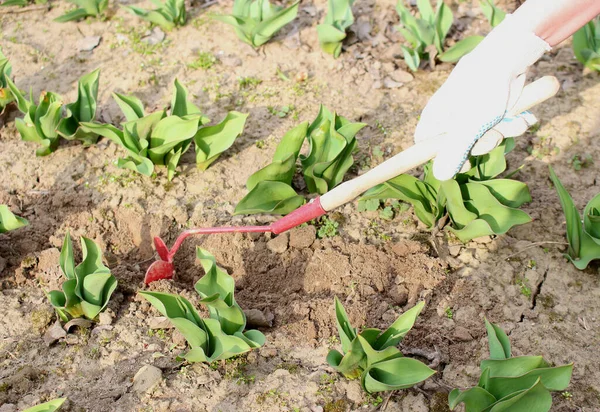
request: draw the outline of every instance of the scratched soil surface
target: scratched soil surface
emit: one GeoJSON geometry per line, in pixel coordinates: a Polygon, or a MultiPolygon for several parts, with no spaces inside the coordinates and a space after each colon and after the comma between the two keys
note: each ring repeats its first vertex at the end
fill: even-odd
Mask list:
{"type": "MultiPolygon", "coordinates": [[[[13,65],[13,77],[21,89],[52,90],[72,100],[78,76],[101,67],[99,119],[118,124],[122,115],[110,96],[113,91],[136,95],[150,108],[167,106],[175,77],[188,87],[196,104],[214,121],[233,109],[250,114],[243,134],[227,152],[205,172],[196,169],[192,152],[185,156],[172,183],[161,168],[152,179],[115,167],[121,149],[106,139],[87,149],[76,143],[63,143],[51,156],[35,158],[33,144],[21,141],[12,121],[19,113],[13,108],[4,114],[0,137],[0,201],[32,224],[0,237],[0,412],[16,411],[58,396],[68,397],[65,411],[444,411],[449,389],[477,384],[479,362],[488,356],[483,319],[487,318],[508,330],[515,354],[541,354],[553,364],[575,363],[569,392],[554,394],[554,411],[600,411],[600,283],[597,264],[581,272],[563,259],[565,227],[560,205],[548,177],[547,165],[552,163],[580,209],[598,192],[599,161],[576,171],[570,160],[576,155],[598,159],[600,136],[600,76],[583,72],[567,44],[557,48],[533,67],[532,78],[554,73],[564,86],[555,99],[534,109],[541,126],[519,139],[508,160],[510,171],[522,166],[516,178],[528,183],[534,200],[524,208],[535,220],[504,235],[457,245],[442,232],[431,235],[409,210],[399,211],[388,221],[377,212],[360,212],[353,202],[330,215],[339,225],[336,237],[320,239],[314,224],[280,235],[219,235],[189,239],[176,256],[176,279],[143,286],[144,272],[155,256],[150,239],[159,234],[170,244],[185,227],[269,223],[274,217],[233,217],[234,206],[246,194],[245,181],[252,172],[269,163],[280,137],[298,122],[315,118],[320,102],[347,118],[369,124],[358,136],[359,148],[349,178],[408,147],[421,109],[452,68],[446,64],[410,75],[402,59],[393,0],[356,2],[356,22],[339,60],[320,52],[315,27],[324,15],[326,1],[302,2],[298,18],[258,52],[238,41],[233,31],[207,16],[229,10],[231,1],[190,6],[188,25],[170,33],[158,45],[146,45],[149,27],[111,2],[109,19],[62,24],[51,22],[68,8],[64,3],[51,2],[52,8],[13,13],[1,10],[2,49],[13,65]],[[193,251],[197,245],[209,250],[237,281],[236,298],[267,338],[266,346],[239,358],[210,366],[177,362],[186,342],[135,292],[146,288],[179,293],[198,304],[193,284],[203,273],[193,251]],[[324,361],[329,348],[337,346],[332,297],[341,297],[355,326],[384,327],[421,299],[427,306],[400,348],[434,367],[438,374],[416,388],[370,397],[361,392],[359,383],[339,377],[324,361]],[[59,286],[58,251],[67,230],[75,237],[84,235],[98,242],[119,285],[100,323],[71,333],[49,347],[42,338],[56,318],[43,292],[59,286]],[[137,390],[132,377],[148,364],[161,370],[149,390],[137,390]],[[217,57],[211,68],[190,68],[202,51],[217,57]],[[83,39],[101,35],[100,43],[91,51],[80,51],[83,39]],[[291,109],[282,118],[277,114],[284,105],[291,109]]],[[[468,1],[452,5],[456,18],[453,39],[472,32],[484,33],[487,26],[477,8],[468,1]]]]}

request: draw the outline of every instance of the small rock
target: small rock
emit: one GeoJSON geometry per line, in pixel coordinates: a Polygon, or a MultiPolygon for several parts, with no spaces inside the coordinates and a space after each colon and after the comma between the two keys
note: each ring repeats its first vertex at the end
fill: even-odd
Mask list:
{"type": "Polygon", "coordinates": [[[315,17],[317,13],[317,8],[314,6],[306,6],[301,9],[310,16],[313,17],[315,17]]]}
{"type": "Polygon", "coordinates": [[[429,408],[424,395],[420,393],[416,395],[409,393],[406,397],[402,399],[401,406],[399,410],[403,411],[418,412],[428,412],[429,408]]]}
{"type": "Polygon", "coordinates": [[[78,40],[76,44],[77,50],[81,52],[84,51],[91,51],[96,48],[99,44],[101,40],[101,36],[89,36],[78,40]]]}
{"type": "Polygon", "coordinates": [[[461,250],[462,246],[460,245],[449,245],[448,248],[449,254],[454,257],[458,256],[461,250]]]}
{"type": "Polygon", "coordinates": [[[260,355],[265,358],[269,358],[273,357],[277,355],[277,350],[274,348],[266,348],[264,347],[260,349],[260,355]]]}
{"type": "Polygon", "coordinates": [[[403,70],[399,69],[396,70],[389,74],[389,76],[393,81],[401,83],[407,83],[413,81],[414,79],[413,75],[403,70]]]}
{"type": "Polygon", "coordinates": [[[158,27],[154,27],[151,32],[147,36],[143,37],[141,41],[149,45],[155,45],[160,43],[164,40],[166,36],[164,32],[158,27]]]}
{"type": "Polygon", "coordinates": [[[481,244],[485,244],[493,242],[491,236],[483,236],[481,237],[475,238],[472,240],[476,243],[481,244]]]}
{"type": "Polygon", "coordinates": [[[64,338],[64,342],[68,345],[77,345],[79,342],[79,337],[73,334],[67,334],[64,338]]]}
{"type": "Polygon", "coordinates": [[[187,341],[185,337],[182,333],[177,330],[174,330],[172,338],[173,339],[173,343],[178,346],[185,346],[187,341]]]}
{"type": "Polygon", "coordinates": [[[167,319],[169,318],[162,316],[158,316],[160,317],[153,317],[148,320],[148,325],[150,329],[170,329],[174,327],[172,323],[167,319]]]}
{"type": "Polygon", "coordinates": [[[17,407],[15,404],[5,403],[0,408],[0,412],[17,412],[17,407]]]}
{"type": "Polygon", "coordinates": [[[295,248],[299,249],[308,248],[313,244],[316,237],[316,229],[313,225],[308,225],[303,227],[295,228],[290,232],[289,246],[295,248]]]}
{"type": "Polygon", "coordinates": [[[372,88],[375,89],[381,89],[382,87],[382,82],[379,80],[377,80],[372,83],[372,88]]]}
{"type": "Polygon", "coordinates": [[[224,56],[219,56],[219,61],[224,65],[230,67],[237,67],[242,66],[242,60],[238,57],[234,55],[222,55],[224,56]]]}
{"type": "Polygon", "coordinates": [[[143,393],[147,392],[157,385],[162,379],[162,371],[158,368],[154,366],[150,365],[144,365],[135,375],[133,379],[133,390],[138,393],[143,393]]]}
{"type": "Polygon", "coordinates": [[[113,318],[112,314],[108,311],[104,311],[99,314],[99,324],[102,325],[111,325],[113,320],[113,318]]]}
{"type": "Polygon", "coordinates": [[[261,311],[257,309],[249,309],[244,311],[246,318],[248,326],[261,327],[272,327],[274,315],[270,311],[266,314],[261,311]]]}
{"type": "Polygon", "coordinates": [[[396,284],[390,288],[389,294],[392,299],[396,305],[401,306],[405,305],[408,300],[408,289],[402,284],[396,284]]]}
{"type": "Polygon", "coordinates": [[[73,319],[65,324],[63,328],[67,332],[69,332],[71,328],[75,326],[85,329],[89,328],[92,324],[93,323],[89,320],[82,318],[75,318],[77,319],[73,319]]]}
{"type": "Polygon", "coordinates": [[[465,328],[460,326],[457,326],[454,331],[454,338],[459,341],[468,342],[466,341],[471,341],[473,338],[469,331],[465,328]]]}
{"type": "Polygon", "coordinates": [[[43,339],[47,346],[51,346],[55,342],[60,339],[66,337],[67,333],[63,328],[59,320],[57,320],[52,327],[49,328],[44,335],[43,339]]]}
{"type": "Polygon", "coordinates": [[[280,254],[284,252],[288,249],[289,234],[286,232],[284,232],[272,239],[267,243],[267,248],[272,252],[280,254]]]}
{"type": "Polygon", "coordinates": [[[393,80],[389,77],[385,77],[383,81],[383,86],[386,88],[391,89],[398,88],[402,87],[404,83],[395,81],[393,80]]]}
{"type": "Polygon", "coordinates": [[[350,381],[346,383],[346,387],[345,389],[347,398],[353,403],[358,404],[363,402],[363,393],[362,389],[360,385],[357,381],[350,381]]]}

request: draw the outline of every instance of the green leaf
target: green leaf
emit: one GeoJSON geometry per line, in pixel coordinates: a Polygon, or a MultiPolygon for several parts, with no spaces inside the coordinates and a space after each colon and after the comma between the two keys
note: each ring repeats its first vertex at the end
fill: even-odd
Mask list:
{"type": "Polygon", "coordinates": [[[286,8],[281,10],[271,17],[264,20],[257,24],[254,30],[253,43],[254,47],[258,47],[269,41],[279,30],[296,18],[300,1],[298,1],[286,8]]]}
{"type": "Polygon", "coordinates": [[[196,159],[197,165],[201,170],[205,170],[226,150],[232,145],[235,140],[243,131],[245,122],[249,115],[233,111],[228,113],[225,119],[220,123],[216,125],[202,128],[197,132],[193,139],[195,143],[196,151],[196,159]]]}
{"type": "Polygon", "coordinates": [[[401,357],[377,363],[363,373],[361,381],[365,390],[369,393],[409,388],[425,380],[434,374],[435,372],[420,361],[409,358],[401,357]]]}
{"type": "Polygon", "coordinates": [[[460,403],[464,403],[466,411],[471,412],[480,412],[485,410],[496,402],[496,398],[484,389],[477,386],[464,391],[460,391],[457,389],[453,389],[448,396],[448,401],[450,410],[454,410],[460,403]]]}
{"type": "Polygon", "coordinates": [[[5,233],[9,231],[18,229],[25,226],[29,224],[27,220],[18,216],[14,215],[6,205],[0,205],[0,233],[5,233]]]}
{"type": "Polygon", "coordinates": [[[137,97],[133,96],[127,96],[114,92],[113,97],[121,109],[127,120],[128,121],[133,121],[145,117],[144,107],[141,101],[137,97]]]}
{"type": "Polygon", "coordinates": [[[24,410],[23,412],[53,412],[58,410],[66,400],[68,398],[59,398],[52,400],[24,410]]]}
{"type": "Polygon", "coordinates": [[[250,176],[247,181],[246,186],[251,191],[260,181],[278,181],[290,185],[295,171],[296,160],[307,133],[308,123],[304,122],[292,129],[286,133],[277,147],[272,163],[261,169],[250,176]]]}
{"type": "Polygon", "coordinates": [[[421,301],[412,308],[408,310],[398,317],[398,318],[377,340],[373,347],[378,350],[384,349],[388,347],[395,346],[400,342],[413,326],[418,316],[422,310],[426,302],[421,301]]]}
{"type": "Polygon", "coordinates": [[[490,412],[529,412],[533,411],[540,412],[546,412],[550,410],[552,403],[552,397],[539,379],[532,387],[517,394],[500,400],[491,407],[490,412]]]}
{"type": "Polygon", "coordinates": [[[600,241],[600,194],[598,194],[589,201],[585,208],[583,213],[584,221],[584,231],[591,237],[598,242],[600,241]]]}
{"type": "Polygon", "coordinates": [[[287,214],[291,212],[304,204],[304,197],[297,194],[292,187],[285,183],[274,181],[262,181],[257,184],[236,206],[234,214],[255,214],[259,213],[280,214],[287,214]]]}
{"type": "Polygon", "coordinates": [[[200,109],[190,101],[188,99],[188,92],[186,88],[176,79],[174,80],[175,89],[172,100],[171,105],[171,115],[182,117],[193,114],[201,114],[200,109]]]}
{"type": "Polygon", "coordinates": [[[79,8],[77,8],[58,17],[53,20],[56,22],[66,22],[80,20],[90,16],[90,15],[86,10],[79,8]]]}
{"type": "Polygon", "coordinates": [[[549,165],[550,177],[557,191],[566,221],[567,238],[569,245],[567,257],[580,270],[585,269],[591,261],[600,258],[600,245],[584,230],[580,215],[570,195],[564,187],[550,166],[549,165]]]}
{"type": "Polygon", "coordinates": [[[440,55],[443,51],[443,44],[446,37],[453,23],[453,15],[451,10],[442,0],[438,0],[438,4],[436,12],[435,23],[436,42],[436,46],[440,55]]]}
{"type": "Polygon", "coordinates": [[[72,242],[69,232],[67,230],[61,251],[59,260],[60,266],[64,275],[68,279],[76,279],[74,258],[72,242]]]}
{"type": "Polygon", "coordinates": [[[491,27],[495,27],[503,21],[505,17],[506,13],[501,9],[495,6],[493,0],[480,0],[480,7],[484,15],[490,23],[491,27]]]}
{"type": "Polygon", "coordinates": [[[459,41],[438,56],[439,60],[445,62],[449,62],[454,63],[458,61],[465,55],[469,53],[483,40],[483,36],[474,35],[465,38],[459,41]]]}
{"type": "Polygon", "coordinates": [[[234,297],[235,281],[229,274],[217,266],[214,256],[204,249],[197,247],[196,251],[197,257],[200,261],[206,274],[198,280],[195,285],[195,289],[202,298],[201,303],[208,305],[211,318],[218,320],[224,333],[232,335],[236,332],[242,332],[246,324],[246,318],[244,313],[235,301],[234,297]]]}
{"type": "Polygon", "coordinates": [[[528,187],[525,183],[508,179],[495,179],[478,182],[488,188],[490,192],[499,202],[508,207],[517,208],[521,206],[525,203],[531,202],[532,199],[528,187]]]}
{"type": "Polygon", "coordinates": [[[485,389],[487,390],[498,399],[504,398],[515,392],[529,388],[537,382],[540,381],[547,390],[556,391],[561,391],[566,389],[569,384],[572,374],[573,364],[563,366],[534,369],[520,376],[502,377],[491,377],[485,389]]]}
{"type": "Polygon", "coordinates": [[[492,359],[483,360],[480,366],[482,371],[489,369],[489,377],[499,377],[520,376],[535,369],[547,367],[547,364],[541,356],[519,356],[521,357],[492,359]]]}
{"type": "Polygon", "coordinates": [[[78,96],[76,101],[70,104],[66,105],[66,110],[67,116],[61,119],[58,125],[58,134],[69,140],[80,140],[86,145],[90,145],[96,142],[98,134],[80,129],[80,122],[93,122],[95,118],[97,107],[97,99],[99,80],[99,69],[96,70],[81,77],[78,82],[78,96]]]}
{"type": "Polygon", "coordinates": [[[510,342],[507,335],[501,328],[485,319],[485,324],[487,332],[490,355],[490,359],[507,359],[511,357],[511,349],[510,342]]]}
{"type": "Polygon", "coordinates": [[[346,32],[339,29],[333,25],[324,23],[317,26],[317,33],[321,49],[326,53],[331,54],[334,58],[338,58],[341,53],[342,49],[342,42],[347,36],[346,32]]]}
{"type": "Polygon", "coordinates": [[[334,301],[336,317],[338,333],[340,337],[340,339],[342,346],[342,351],[347,352],[351,349],[352,342],[357,336],[356,329],[351,326],[348,316],[342,304],[339,299],[335,295],[334,301]]]}

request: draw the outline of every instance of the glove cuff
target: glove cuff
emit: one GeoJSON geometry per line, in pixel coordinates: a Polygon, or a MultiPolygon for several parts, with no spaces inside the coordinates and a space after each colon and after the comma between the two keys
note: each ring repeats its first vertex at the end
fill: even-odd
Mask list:
{"type": "Polygon", "coordinates": [[[510,72],[512,76],[517,76],[525,72],[527,68],[539,60],[544,53],[551,50],[551,46],[533,32],[529,24],[507,13],[505,20],[492,30],[471,54],[480,56],[478,58],[496,65],[503,67],[510,72]]]}

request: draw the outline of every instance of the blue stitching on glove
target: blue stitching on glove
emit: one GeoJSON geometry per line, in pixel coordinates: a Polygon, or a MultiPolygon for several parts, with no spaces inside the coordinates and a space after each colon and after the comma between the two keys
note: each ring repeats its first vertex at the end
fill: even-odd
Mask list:
{"type": "Polygon", "coordinates": [[[479,131],[464,153],[461,161],[458,166],[455,170],[454,174],[459,173],[462,167],[467,160],[469,156],[471,150],[477,141],[489,130],[495,126],[503,120],[506,112],[504,114],[496,117],[491,121],[483,125],[479,130],[479,131]]]}

